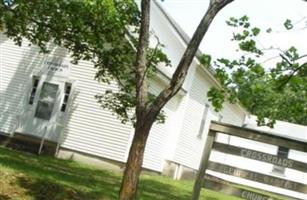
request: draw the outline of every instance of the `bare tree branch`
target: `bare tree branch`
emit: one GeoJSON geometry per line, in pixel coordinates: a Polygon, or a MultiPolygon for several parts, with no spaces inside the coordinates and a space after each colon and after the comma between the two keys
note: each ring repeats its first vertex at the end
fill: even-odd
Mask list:
{"type": "Polygon", "coordinates": [[[154,57],[158,50],[160,45],[161,45],[161,43],[159,39],[156,35],[154,35],[155,39],[156,37],[157,43],[150,58],[148,58],[147,63],[147,67],[146,67],[142,82],[143,82],[146,77],[147,73],[150,68],[150,66],[149,66],[152,61],[153,61],[154,57]]]}
{"type": "Polygon", "coordinates": [[[285,61],[291,66],[294,65],[282,54],[280,54],[280,57],[285,61]]]}
{"type": "Polygon", "coordinates": [[[197,28],[184,53],[174,73],[170,82],[169,86],[161,92],[153,103],[150,107],[150,112],[155,113],[161,110],[163,106],[167,103],[167,101],[175,95],[179,90],[183,84],[189,68],[193,60],[195,54],[198,49],[200,44],[210,25],[212,21],[219,11],[228,4],[234,0],[210,0],[210,4],[208,9],[197,28]]]}
{"type": "Polygon", "coordinates": [[[296,74],[297,73],[304,68],[307,68],[307,62],[304,63],[298,67],[292,70],[288,77],[283,81],[282,82],[277,88],[278,89],[280,89],[284,87],[296,74]]]}

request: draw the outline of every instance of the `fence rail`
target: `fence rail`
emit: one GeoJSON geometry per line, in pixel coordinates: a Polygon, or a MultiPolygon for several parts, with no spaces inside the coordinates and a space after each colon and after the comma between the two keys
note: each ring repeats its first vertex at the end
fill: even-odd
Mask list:
{"type": "MultiPolygon", "coordinates": [[[[192,200],[198,200],[201,189],[203,187],[230,195],[236,196],[245,199],[255,199],[260,200],[279,199],[274,195],[264,194],[247,189],[233,186],[234,183],[206,174],[206,170],[207,170],[242,179],[264,184],[291,191],[307,194],[307,185],[295,181],[289,180],[283,177],[278,177],[249,170],[243,169],[238,166],[233,166],[226,164],[217,162],[209,161],[209,158],[212,151],[222,152],[228,155],[238,156],[245,159],[258,161],[271,164],[275,166],[296,170],[307,174],[307,163],[302,162],[285,157],[272,154],[252,149],[221,143],[216,140],[217,133],[221,133],[267,144],[284,147],[301,152],[307,152],[307,145],[306,141],[300,140],[290,137],[283,137],[264,132],[231,125],[218,122],[212,122],[210,128],[204,149],[200,166],[193,190],[192,200]]],[[[298,199],[296,198],[278,194],[286,199],[298,199]]]]}

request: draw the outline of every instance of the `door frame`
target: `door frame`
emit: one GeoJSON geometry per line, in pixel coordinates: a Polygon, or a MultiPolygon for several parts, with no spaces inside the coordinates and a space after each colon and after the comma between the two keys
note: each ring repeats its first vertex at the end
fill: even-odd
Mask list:
{"type": "Polygon", "coordinates": [[[52,128],[52,126],[56,126],[60,127],[57,139],[53,139],[52,137],[48,137],[45,139],[49,140],[59,142],[62,136],[63,129],[65,129],[67,121],[67,118],[69,114],[71,105],[75,95],[75,89],[77,81],[69,77],[65,77],[49,74],[34,73],[29,76],[29,81],[27,85],[27,93],[24,97],[22,112],[19,112],[19,117],[15,117],[17,118],[16,128],[11,132],[18,132],[33,136],[41,137],[43,135],[29,133],[29,130],[24,129],[24,132],[20,131],[20,128],[22,131],[22,124],[27,123],[27,119],[25,119],[25,116],[28,115],[34,120],[36,118],[36,120],[43,120],[35,117],[36,110],[38,105],[39,98],[42,91],[43,84],[46,82],[53,84],[59,85],[59,88],[57,92],[57,99],[55,105],[51,114],[51,118],[45,123],[48,128],[52,128]],[[66,83],[69,83],[71,86],[71,88],[65,111],[61,111],[61,107],[63,104],[65,92],[66,83]],[[29,102],[33,86],[33,81],[34,77],[38,77],[39,81],[35,95],[34,94],[33,104],[29,104],[29,102]]]}

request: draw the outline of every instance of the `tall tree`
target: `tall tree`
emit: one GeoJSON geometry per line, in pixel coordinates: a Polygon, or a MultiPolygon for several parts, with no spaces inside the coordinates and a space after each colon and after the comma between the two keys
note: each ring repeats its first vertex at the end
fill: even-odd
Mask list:
{"type": "Polygon", "coordinates": [[[225,6],[233,0],[211,0],[208,9],[197,28],[186,49],[171,79],[169,86],[162,91],[151,103],[147,104],[147,91],[146,82],[144,78],[146,74],[146,50],[148,46],[149,36],[150,4],[150,0],[143,0],[141,3],[141,28],[139,36],[138,49],[136,59],[136,100],[137,98],[136,107],[136,122],[135,133],[127,162],[120,193],[120,200],[126,200],[135,199],[137,191],[138,179],[141,171],[143,156],[147,139],[152,126],[164,105],[177,93],[183,84],[191,63],[200,44],[212,21],[218,12],[225,6]]]}

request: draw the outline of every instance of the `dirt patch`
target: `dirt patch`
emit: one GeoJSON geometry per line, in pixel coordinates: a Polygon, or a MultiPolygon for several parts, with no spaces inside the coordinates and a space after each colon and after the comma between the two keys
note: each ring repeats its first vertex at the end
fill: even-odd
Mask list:
{"type": "Polygon", "coordinates": [[[28,199],[26,193],[26,189],[23,188],[18,186],[16,181],[21,178],[26,176],[20,173],[13,174],[15,173],[9,173],[4,171],[0,171],[0,200],[11,200],[20,199],[20,197],[23,197],[23,199],[28,199]]]}
{"type": "Polygon", "coordinates": [[[45,179],[30,179],[26,177],[20,177],[18,181],[18,184],[26,190],[26,194],[32,197],[33,199],[38,200],[83,200],[88,199],[87,194],[83,192],[70,187],[55,183],[51,181],[49,181],[45,179]]]}

